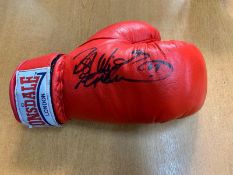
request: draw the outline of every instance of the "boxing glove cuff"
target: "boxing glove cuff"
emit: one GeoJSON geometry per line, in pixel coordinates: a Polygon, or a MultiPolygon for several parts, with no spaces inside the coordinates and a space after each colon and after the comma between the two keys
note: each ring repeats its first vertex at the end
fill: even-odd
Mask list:
{"type": "Polygon", "coordinates": [[[18,121],[25,125],[29,127],[56,126],[61,126],[67,119],[65,115],[64,108],[62,101],[62,85],[63,63],[63,59],[68,55],[54,53],[48,55],[25,61],[18,66],[11,80],[10,85],[10,100],[13,111],[15,116],[18,121]]]}

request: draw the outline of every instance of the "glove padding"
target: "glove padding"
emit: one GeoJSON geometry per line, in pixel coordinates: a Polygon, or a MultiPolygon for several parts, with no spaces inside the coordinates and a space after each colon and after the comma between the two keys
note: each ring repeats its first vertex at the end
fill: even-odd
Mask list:
{"type": "Polygon", "coordinates": [[[33,126],[58,126],[70,119],[74,118],[116,123],[147,123],[162,122],[190,115],[199,110],[203,104],[205,99],[207,87],[207,79],[205,63],[202,55],[198,49],[193,45],[182,41],[161,41],[159,32],[155,28],[144,22],[123,22],[112,25],[98,32],[84,43],[69,54],[52,54],[23,62],[17,69],[13,76],[10,85],[10,94],[12,107],[17,120],[26,125],[33,126]],[[35,80],[36,76],[38,78],[36,83],[32,86],[29,82],[35,80]],[[22,90],[23,85],[29,89],[28,92],[22,90]],[[26,100],[35,101],[30,103],[25,103],[26,100]]]}

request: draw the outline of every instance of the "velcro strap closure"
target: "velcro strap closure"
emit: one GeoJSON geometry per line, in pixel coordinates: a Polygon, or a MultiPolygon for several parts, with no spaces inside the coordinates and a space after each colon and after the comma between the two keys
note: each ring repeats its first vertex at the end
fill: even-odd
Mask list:
{"type": "Polygon", "coordinates": [[[56,119],[51,98],[51,67],[42,67],[40,68],[31,69],[25,70],[17,70],[16,73],[15,97],[15,101],[18,115],[21,122],[25,125],[31,127],[55,126],[57,127],[61,126],[56,119]]]}

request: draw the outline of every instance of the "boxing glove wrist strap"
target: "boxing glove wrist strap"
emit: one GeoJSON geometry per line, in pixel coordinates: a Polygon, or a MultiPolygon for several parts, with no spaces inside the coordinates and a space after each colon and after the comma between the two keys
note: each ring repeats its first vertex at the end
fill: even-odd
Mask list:
{"type": "Polygon", "coordinates": [[[15,73],[14,99],[16,111],[15,112],[17,115],[19,121],[30,128],[33,127],[54,126],[58,127],[62,124],[57,120],[52,101],[52,87],[51,89],[52,83],[52,78],[53,68],[55,67],[56,61],[63,55],[59,54],[53,55],[46,56],[42,59],[34,60],[34,62],[30,60],[23,63],[18,67],[15,73]],[[37,64],[38,60],[40,63],[39,65],[37,64]],[[47,59],[44,58],[47,57],[47,59]]]}

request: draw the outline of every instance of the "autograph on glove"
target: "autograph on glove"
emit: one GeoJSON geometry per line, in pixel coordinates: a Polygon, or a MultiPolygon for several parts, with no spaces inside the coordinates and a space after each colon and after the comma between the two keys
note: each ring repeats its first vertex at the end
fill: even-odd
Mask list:
{"type": "Polygon", "coordinates": [[[118,82],[122,81],[139,83],[140,82],[147,83],[159,81],[163,80],[169,77],[173,71],[173,66],[168,62],[163,60],[157,59],[153,60],[149,54],[141,50],[133,50],[129,59],[125,58],[120,58],[116,57],[117,51],[120,49],[115,48],[108,57],[105,53],[98,53],[98,49],[94,47],[94,48],[87,49],[73,57],[74,62],[78,59],[79,63],[74,65],[73,74],[77,76],[78,80],[74,88],[77,89],[81,84],[85,87],[89,87],[91,86],[96,87],[98,83],[110,84],[111,83],[118,82]],[[134,70],[134,73],[126,75],[124,75],[126,71],[123,70],[127,67],[127,70],[131,69],[134,70]]]}

